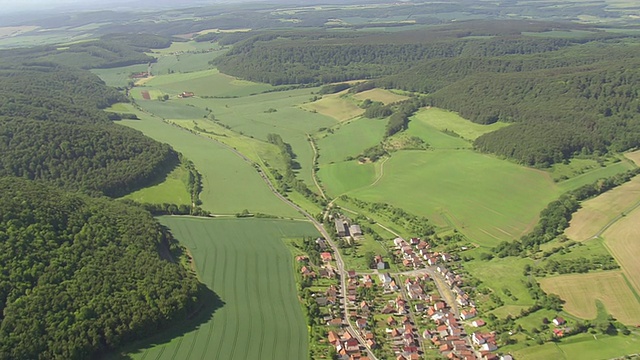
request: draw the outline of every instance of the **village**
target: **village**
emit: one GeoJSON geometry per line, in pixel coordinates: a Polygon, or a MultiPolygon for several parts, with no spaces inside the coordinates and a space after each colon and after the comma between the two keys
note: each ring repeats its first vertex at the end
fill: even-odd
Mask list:
{"type": "MultiPolygon", "coordinates": [[[[450,269],[448,265],[456,260],[456,255],[432,250],[429,242],[418,238],[405,239],[398,237],[393,240],[394,250],[400,272],[390,272],[387,260],[380,254],[376,254],[368,271],[345,269],[345,279],[341,280],[337,257],[328,239],[320,238],[313,241],[311,252],[318,251],[317,261],[311,261],[315,256],[297,256],[296,261],[299,274],[312,290],[311,296],[318,307],[318,323],[324,327],[322,343],[330,345],[329,357],[344,360],[370,360],[372,355],[382,359],[392,358],[399,360],[419,359],[436,356],[451,359],[511,360],[510,354],[500,354],[495,332],[482,330],[486,324],[478,315],[474,301],[464,290],[464,278],[450,269]],[[344,281],[344,300],[340,287],[340,281],[344,281]]],[[[360,226],[340,217],[335,219],[335,239],[356,242],[363,235],[360,226]]]]}

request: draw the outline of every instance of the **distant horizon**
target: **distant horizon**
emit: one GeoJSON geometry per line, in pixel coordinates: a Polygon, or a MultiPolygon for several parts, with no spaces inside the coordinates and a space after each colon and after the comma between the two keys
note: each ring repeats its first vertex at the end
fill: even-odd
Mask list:
{"type": "MultiPolygon", "coordinates": [[[[267,0],[183,0],[179,2],[167,0],[145,0],[134,2],[127,0],[113,0],[109,2],[94,0],[83,1],[75,0],[22,0],[18,1],[4,0],[0,0],[0,6],[4,10],[0,17],[7,14],[19,12],[24,13],[40,13],[44,11],[56,10],[61,11],[86,11],[115,10],[138,9],[153,5],[163,8],[169,7],[176,8],[198,5],[207,5],[236,3],[249,2],[263,2],[267,0]]],[[[0,27],[4,26],[0,23],[0,27]]]]}

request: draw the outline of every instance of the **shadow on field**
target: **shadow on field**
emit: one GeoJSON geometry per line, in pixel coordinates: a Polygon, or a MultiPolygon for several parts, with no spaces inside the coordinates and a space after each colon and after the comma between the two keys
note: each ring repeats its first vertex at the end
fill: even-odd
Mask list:
{"type": "Polygon", "coordinates": [[[203,284],[201,284],[201,297],[200,308],[195,311],[186,319],[182,321],[177,321],[170,327],[148,338],[131,343],[116,352],[108,353],[101,357],[104,360],[131,360],[135,354],[142,354],[147,350],[160,345],[167,344],[173,340],[193,331],[198,329],[212,319],[215,312],[225,305],[224,301],[214,292],[203,284]]]}

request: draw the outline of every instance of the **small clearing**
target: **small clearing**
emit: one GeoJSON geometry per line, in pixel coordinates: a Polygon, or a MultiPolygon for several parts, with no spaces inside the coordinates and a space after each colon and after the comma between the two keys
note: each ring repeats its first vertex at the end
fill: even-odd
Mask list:
{"type": "Polygon", "coordinates": [[[365,91],[353,95],[353,98],[363,101],[369,99],[373,101],[377,101],[387,104],[402,101],[408,99],[408,97],[391,92],[392,91],[377,88],[365,91]]]}

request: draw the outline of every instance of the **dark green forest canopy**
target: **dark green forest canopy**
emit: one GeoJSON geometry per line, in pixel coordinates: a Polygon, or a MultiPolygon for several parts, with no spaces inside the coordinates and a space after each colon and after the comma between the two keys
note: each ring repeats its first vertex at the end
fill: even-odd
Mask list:
{"type": "Polygon", "coordinates": [[[43,179],[69,189],[82,189],[94,193],[116,196],[122,195],[149,183],[177,162],[177,154],[167,145],[161,144],[146,137],[134,130],[114,124],[108,119],[105,112],[99,109],[127,99],[114,89],[107,88],[99,78],[88,72],[52,64],[28,66],[20,65],[7,66],[0,70],[0,176],[12,175],[32,179],[43,179]]]}
{"type": "Polygon", "coordinates": [[[549,37],[520,35],[524,31],[545,31],[559,24],[516,21],[501,22],[475,21],[438,27],[428,30],[399,32],[391,34],[373,34],[317,32],[308,34],[266,33],[239,42],[224,56],[215,61],[222,71],[248,79],[276,84],[295,83],[330,83],[358,79],[373,79],[370,86],[399,89],[428,94],[428,104],[456,111],[471,121],[484,124],[502,121],[518,123],[482,136],[475,141],[476,149],[511,158],[526,165],[543,167],[579,155],[598,155],[611,151],[622,151],[640,146],[640,40],[636,36],[593,31],[581,37],[549,37]],[[483,38],[467,38],[471,35],[483,38]]]}
{"type": "Polygon", "coordinates": [[[111,200],[91,198],[62,191],[41,183],[11,177],[0,180],[0,359],[83,359],[133,340],[150,335],[173,320],[183,319],[192,311],[198,295],[199,286],[195,277],[179,264],[169,261],[170,247],[174,246],[168,235],[146,211],[111,200]],[[165,259],[159,255],[159,248],[164,248],[165,259]]]}

